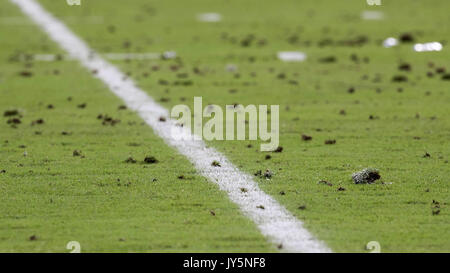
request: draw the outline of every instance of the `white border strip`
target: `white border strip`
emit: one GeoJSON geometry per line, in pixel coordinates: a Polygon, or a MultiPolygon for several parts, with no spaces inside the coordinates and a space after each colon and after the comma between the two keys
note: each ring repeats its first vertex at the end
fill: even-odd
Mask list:
{"type": "MultiPolygon", "coordinates": [[[[332,251],[321,242],[317,240],[303,227],[303,223],[295,217],[271,197],[261,190],[251,176],[240,171],[223,155],[214,149],[207,147],[203,141],[197,141],[190,138],[175,139],[171,137],[172,130],[178,127],[173,119],[163,123],[158,120],[160,116],[168,116],[168,111],[157,103],[144,91],[140,89],[117,68],[106,61],[96,54],[79,38],[73,33],[61,22],[45,10],[34,0],[10,0],[15,4],[38,25],[58,44],[74,58],[78,60],[89,70],[96,70],[95,76],[102,81],[120,98],[124,101],[129,108],[137,112],[167,144],[175,148],[192,162],[200,173],[219,186],[221,190],[225,191],[231,200],[238,205],[245,215],[255,222],[260,231],[273,243],[277,245],[282,245],[282,250],[292,252],[328,252],[332,251]],[[210,165],[213,160],[221,162],[221,167],[214,167],[210,165]],[[246,188],[247,192],[242,192],[241,188],[246,188]],[[266,209],[256,208],[261,205],[266,209]]],[[[179,129],[182,134],[190,134],[187,128],[179,129]]]]}

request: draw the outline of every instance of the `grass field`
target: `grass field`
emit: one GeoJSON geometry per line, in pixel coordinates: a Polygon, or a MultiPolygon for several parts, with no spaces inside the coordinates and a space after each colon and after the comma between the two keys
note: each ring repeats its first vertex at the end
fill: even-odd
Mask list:
{"type": "MultiPolygon", "coordinates": [[[[383,1],[383,6],[369,7],[364,0],[341,1],[245,0],[210,1],[204,0],[181,1],[115,0],[82,1],[82,6],[69,6],[63,1],[39,0],[45,8],[63,21],[92,48],[101,53],[138,53],[175,51],[180,58],[168,60],[118,60],[112,62],[136,81],[139,86],[168,109],[178,104],[192,106],[194,96],[202,96],[204,105],[251,104],[280,105],[280,153],[259,151],[259,141],[212,141],[207,143],[224,154],[243,171],[250,174],[268,169],[274,173],[271,180],[256,178],[259,186],[304,223],[307,229],[336,252],[367,252],[365,246],[370,241],[379,241],[382,252],[450,252],[449,178],[450,130],[450,81],[445,79],[450,71],[448,44],[450,18],[448,1],[383,1]],[[383,48],[382,43],[387,37],[412,37],[415,42],[440,41],[444,47],[440,52],[414,52],[413,43],[401,42],[397,47],[383,48]],[[379,168],[382,178],[373,185],[355,185],[350,174],[367,167],[379,168]],[[279,51],[303,51],[308,59],[298,63],[285,63],[276,58],[279,51]],[[198,22],[196,15],[215,11],[224,17],[221,22],[198,22]],[[362,20],[361,11],[383,11],[384,20],[362,20]],[[404,76],[407,81],[393,81],[395,76],[404,76]],[[302,134],[313,137],[310,141],[302,140],[302,134]],[[337,140],[333,145],[323,144],[327,140],[337,140]],[[229,71],[230,64],[238,69],[229,71]]],[[[0,128],[0,212],[0,252],[66,252],[67,241],[80,241],[83,252],[273,252],[277,250],[219,189],[199,174],[188,160],[167,145],[133,112],[120,107],[123,103],[76,61],[65,60],[45,62],[28,59],[23,55],[66,54],[9,1],[0,3],[0,112],[18,110],[18,115],[0,118],[0,128]],[[145,164],[144,159],[152,155],[159,161],[154,164],[145,164]],[[108,115],[112,120],[98,119],[99,114],[108,115]],[[131,156],[137,163],[125,163],[131,156]]]]}

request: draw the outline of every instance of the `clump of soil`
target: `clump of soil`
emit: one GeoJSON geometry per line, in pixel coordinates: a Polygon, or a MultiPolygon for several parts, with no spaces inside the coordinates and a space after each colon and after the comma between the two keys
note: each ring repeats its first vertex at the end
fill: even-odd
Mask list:
{"type": "Polygon", "coordinates": [[[317,183],[320,184],[329,186],[333,186],[333,184],[332,183],[325,180],[322,180],[317,183]]]}
{"type": "Polygon", "coordinates": [[[119,119],[115,119],[107,115],[99,114],[97,117],[97,119],[103,120],[102,123],[102,125],[108,125],[115,126],[116,124],[121,122],[121,120],[119,119]]]}
{"type": "Polygon", "coordinates": [[[128,163],[133,163],[133,164],[138,162],[136,161],[138,160],[136,160],[132,157],[130,157],[126,159],[125,162],[128,163]]]}
{"type": "Polygon", "coordinates": [[[13,124],[11,125],[21,124],[21,120],[18,118],[10,118],[12,119],[8,119],[7,124],[13,124]]]}
{"type": "Polygon", "coordinates": [[[326,140],[324,143],[327,145],[331,145],[336,144],[336,140],[334,139],[330,140],[326,140]]]}
{"type": "Polygon", "coordinates": [[[34,121],[33,120],[31,124],[32,126],[37,125],[41,125],[45,123],[43,119],[38,119],[34,121]]]}
{"type": "Polygon", "coordinates": [[[279,153],[281,153],[283,151],[283,147],[279,146],[274,150],[274,152],[279,153]]]}
{"type": "Polygon", "coordinates": [[[151,156],[147,156],[146,158],[145,156],[144,163],[149,164],[155,164],[159,162],[155,157],[151,156]]]}
{"type": "Polygon", "coordinates": [[[268,169],[264,172],[263,177],[267,179],[271,179],[273,174],[270,170],[269,171],[268,169]]]}
{"type": "Polygon", "coordinates": [[[214,160],[211,164],[211,166],[216,167],[221,167],[221,165],[218,161],[214,160]]]}
{"type": "Polygon", "coordinates": [[[254,176],[261,178],[271,179],[273,175],[273,174],[268,168],[264,173],[260,170],[259,170],[254,173],[254,176]]]}
{"type": "Polygon", "coordinates": [[[312,140],[312,137],[308,135],[302,134],[302,140],[304,141],[308,141],[312,140]]]}
{"type": "Polygon", "coordinates": [[[381,178],[381,177],[378,170],[373,168],[367,168],[360,171],[352,174],[352,178],[355,184],[371,184],[375,182],[377,180],[381,178]]]}
{"type": "Polygon", "coordinates": [[[407,72],[411,71],[412,68],[410,64],[406,63],[402,63],[404,64],[399,65],[398,69],[401,71],[409,71],[407,72]]]}
{"type": "Polygon", "coordinates": [[[406,76],[402,75],[397,75],[392,78],[392,82],[407,82],[408,80],[408,78],[406,76]]]}
{"type": "Polygon", "coordinates": [[[15,110],[7,110],[5,111],[3,116],[6,117],[10,117],[19,115],[19,111],[14,109],[15,110]]]}
{"type": "Polygon", "coordinates": [[[329,57],[324,57],[319,59],[319,62],[324,63],[335,63],[337,60],[335,56],[327,56],[329,57]]]}
{"type": "Polygon", "coordinates": [[[414,42],[415,39],[412,34],[408,33],[404,33],[400,35],[399,40],[403,43],[410,43],[414,42]]]}
{"type": "Polygon", "coordinates": [[[436,68],[436,73],[441,74],[445,73],[446,72],[446,68],[444,67],[438,67],[440,68],[436,68]]]}
{"type": "Polygon", "coordinates": [[[29,71],[21,71],[19,74],[20,76],[25,77],[32,77],[33,75],[33,73],[29,71]]]}

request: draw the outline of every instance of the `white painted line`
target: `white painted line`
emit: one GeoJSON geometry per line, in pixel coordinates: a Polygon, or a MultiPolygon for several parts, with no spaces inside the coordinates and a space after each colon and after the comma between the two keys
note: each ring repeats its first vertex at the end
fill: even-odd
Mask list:
{"type": "Polygon", "coordinates": [[[137,112],[167,144],[175,148],[189,159],[201,174],[219,186],[221,190],[225,191],[233,202],[237,204],[246,216],[253,220],[262,233],[273,243],[277,245],[282,245],[284,251],[297,252],[331,252],[322,242],[317,240],[303,227],[303,223],[296,218],[270,196],[263,192],[251,176],[240,171],[223,155],[214,149],[206,146],[203,141],[197,141],[190,137],[172,138],[172,130],[179,130],[180,134],[191,134],[188,128],[181,128],[177,126],[175,121],[169,119],[165,122],[160,122],[159,117],[169,115],[168,111],[156,102],[115,67],[97,55],[79,38],[62,23],[45,10],[34,0],[9,0],[17,5],[58,44],[74,58],[80,61],[83,66],[90,70],[96,70],[95,76],[106,84],[112,92],[122,99],[129,108],[137,112]],[[215,160],[221,163],[221,167],[214,167],[210,164],[215,160]],[[263,205],[264,209],[256,207],[263,205]],[[245,193],[240,189],[246,188],[245,193]]]}
{"type": "Polygon", "coordinates": [[[280,60],[287,62],[301,62],[305,60],[306,60],[307,57],[305,53],[296,51],[285,51],[283,52],[278,52],[277,55],[280,60]]]}

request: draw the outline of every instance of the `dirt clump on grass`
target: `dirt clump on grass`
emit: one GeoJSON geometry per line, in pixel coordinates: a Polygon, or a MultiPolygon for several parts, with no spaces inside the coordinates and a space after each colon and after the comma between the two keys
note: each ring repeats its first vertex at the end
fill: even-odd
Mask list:
{"type": "Polygon", "coordinates": [[[308,135],[304,134],[302,134],[302,140],[304,141],[308,141],[312,140],[312,137],[308,135]]]}
{"type": "Polygon", "coordinates": [[[379,170],[372,168],[366,168],[361,171],[353,173],[352,176],[352,178],[355,184],[371,184],[375,182],[377,180],[381,178],[380,173],[379,175],[379,170]]]}
{"type": "Polygon", "coordinates": [[[15,109],[11,110],[7,110],[5,111],[3,116],[6,117],[10,117],[19,115],[19,111],[15,109]]]}
{"type": "Polygon", "coordinates": [[[126,159],[125,162],[126,163],[133,163],[131,164],[137,163],[137,159],[136,161],[133,157],[130,157],[126,159]]]}
{"type": "Polygon", "coordinates": [[[221,165],[218,161],[214,160],[211,164],[211,166],[216,167],[221,167],[221,165]]]}
{"type": "Polygon", "coordinates": [[[147,156],[146,158],[145,156],[144,163],[149,164],[155,164],[159,162],[155,157],[151,156],[147,156]]]}

